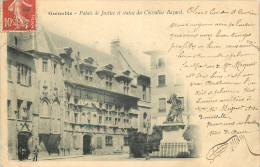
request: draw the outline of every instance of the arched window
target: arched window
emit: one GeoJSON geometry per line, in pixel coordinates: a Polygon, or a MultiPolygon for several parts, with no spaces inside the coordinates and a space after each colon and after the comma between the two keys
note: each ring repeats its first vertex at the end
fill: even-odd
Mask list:
{"type": "Polygon", "coordinates": [[[52,116],[55,118],[59,118],[60,116],[60,107],[58,102],[56,100],[53,104],[52,111],[52,116]]]}
{"type": "Polygon", "coordinates": [[[143,115],[143,119],[146,119],[147,115],[146,111],[143,115]]]}
{"type": "Polygon", "coordinates": [[[49,116],[49,107],[47,102],[45,101],[43,101],[42,105],[42,109],[41,116],[49,116]]]}

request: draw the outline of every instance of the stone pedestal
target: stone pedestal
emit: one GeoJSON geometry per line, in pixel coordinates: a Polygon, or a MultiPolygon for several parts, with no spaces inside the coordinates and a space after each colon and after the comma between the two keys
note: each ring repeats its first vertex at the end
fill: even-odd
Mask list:
{"type": "Polygon", "coordinates": [[[160,143],[160,148],[158,153],[158,157],[162,157],[169,158],[169,157],[180,158],[188,157],[189,155],[188,146],[188,142],[184,139],[183,134],[185,130],[186,125],[177,123],[174,123],[170,124],[165,124],[161,125],[162,129],[162,139],[160,143]]]}
{"type": "Polygon", "coordinates": [[[186,142],[186,140],[182,137],[184,136],[182,136],[185,130],[181,128],[177,127],[171,128],[173,127],[163,127],[162,134],[162,138],[161,143],[171,143],[182,142],[186,142]]]}

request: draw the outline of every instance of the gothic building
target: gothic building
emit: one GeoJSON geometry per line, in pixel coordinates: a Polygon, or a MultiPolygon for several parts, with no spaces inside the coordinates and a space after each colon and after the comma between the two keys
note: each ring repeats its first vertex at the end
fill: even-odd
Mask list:
{"type": "Polygon", "coordinates": [[[129,152],[128,131],[140,131],[145,132],[144,122],[150,114],[150,78],[138,64],[134,56],[128,51],[120,46],[120,42],[118,40],[111,42],[111,54],[106,53],[46,31],[42,26],[36,32],[8,33],[8,97],[7,101],[8,125],[8,148],[10,159],[16,159],[21,158],[21,149],[26,149],[27,158],[32,156],[32,152],[35,145],[38,145],[40,151],[39,156],[87,154],[111,154],[116,153],[129,152]]]}

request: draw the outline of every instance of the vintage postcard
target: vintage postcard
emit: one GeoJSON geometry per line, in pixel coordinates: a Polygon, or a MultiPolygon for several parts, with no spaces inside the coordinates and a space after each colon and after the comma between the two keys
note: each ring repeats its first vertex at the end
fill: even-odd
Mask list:
{"type": "Polygon", "coordinates": [[[0,61],[1,67],[1,166],[113,166],[218,166],[241,166],[260,167],[259,101],[259,1],[103,1],[59,0],[52,1],[42,0],[2,0],[1,5],[0,61]]]}

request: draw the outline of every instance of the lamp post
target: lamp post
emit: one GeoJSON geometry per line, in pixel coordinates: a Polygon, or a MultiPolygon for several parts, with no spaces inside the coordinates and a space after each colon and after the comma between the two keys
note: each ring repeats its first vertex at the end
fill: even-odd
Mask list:
{"type": "Polygon", "coordinates": [[[146,160],[149,160],[150,159],[149,154],[149,142],[148,137],[149,133],[149,129],[151,125],[151,123],[150,119],[147,119],[145,125],[146,123],[147,132],[146,143],[147,149],[147,153],[146,160]]]}

